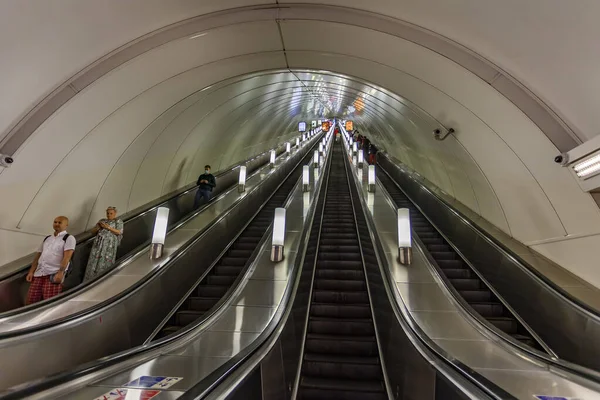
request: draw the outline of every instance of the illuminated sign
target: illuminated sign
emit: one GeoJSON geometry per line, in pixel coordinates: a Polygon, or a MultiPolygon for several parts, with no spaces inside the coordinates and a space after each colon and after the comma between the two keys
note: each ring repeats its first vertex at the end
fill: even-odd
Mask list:
{"type": "Polygon", "coordinates": [[[299,125],[298,130],[299,128],[299,132],[305,132],[306,130],[306,123],[304,122],[300,122],[299,125]]]}
{"type": "Polygon", "coordinates": [[[345,127],[346,131],[352,131],[353,129],[353,121],[349,121],[349,120],[345,122],[345,127]]]}
{"type": "Polygon", "coordinates": [[[322,123],[322,127],[323,131],[329,131],[330,127],[330,122],[328,121],[323,121],[322,123]]]}
{"type": "Polygon", "coordinates": [[[317,126],[317,121],[313,120],[311,124],[312,128],[316,128],[317,126]]]}

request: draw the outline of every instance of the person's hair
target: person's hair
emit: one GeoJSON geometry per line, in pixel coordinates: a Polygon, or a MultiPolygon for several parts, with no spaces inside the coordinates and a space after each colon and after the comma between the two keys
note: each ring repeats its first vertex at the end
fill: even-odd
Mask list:
{"type": "Polygon", "coordinates": [[[209,165],[205,165],[206,166],[203,168],[207,169],[205,168],[211,169],[211,166],[209,165]]]}
{"type": "Polygon", "coordinates": [[[107,207],[106,211],[110,210],[114,210],[116,214],[117,210],[117,208],[113,206],[108,206],[110,207],[107,207]]]}

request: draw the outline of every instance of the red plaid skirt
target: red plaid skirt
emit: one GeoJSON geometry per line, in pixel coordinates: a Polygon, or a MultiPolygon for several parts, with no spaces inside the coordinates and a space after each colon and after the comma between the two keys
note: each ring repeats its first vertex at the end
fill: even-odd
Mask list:
{"type": "Polygon", "coordinates": [[[56,284],[49,281],[50,276],[33,277],[27,296],[26,304],[30,304],[45,300],[55,296],[62,292],[62,284],[56,284]]]}

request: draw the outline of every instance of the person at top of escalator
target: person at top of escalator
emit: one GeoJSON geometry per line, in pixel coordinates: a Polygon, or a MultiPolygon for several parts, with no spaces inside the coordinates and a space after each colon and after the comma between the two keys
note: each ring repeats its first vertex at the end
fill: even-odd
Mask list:
{"type": "Polygon", "coordinates": [[[211,169],[210,165],[205,165],[205,170],[204,174],[200,175],[197,181],[198,190],[195,197],[194,205],[194,209],[198,208],[200,204],[200,199],[204,198],[206,203],[211,200],[213,190],[216,186],[216,180],[214,176],[210,173],[211,169]]]}
{"type": "Polygon", "coordinates": [[[89,281],[102,274],[112,268],[116,260],[117,250],[123,235],[124,225],[122,220],[117,218],[117,209],[111,206],[106,209],[106,219],[101,219],[92,230],[92,233],[97,234],[88,260],[84,278],[84,282],[89,281]]]}
{"type": "Polygon", "coordinates": [[[54,231],[53,235],[46,236],[38,248],[30,269],[26,277],[27,282],[31,283],[27,296],[26,304],[31,304],[54,297],[62,292],[62,284],[76,245],[76,239],[71,235],[67,233],[67,229],[69,222],[68,218],[64,216],[57,216],[53,222],[53,227],[54,231]]]}

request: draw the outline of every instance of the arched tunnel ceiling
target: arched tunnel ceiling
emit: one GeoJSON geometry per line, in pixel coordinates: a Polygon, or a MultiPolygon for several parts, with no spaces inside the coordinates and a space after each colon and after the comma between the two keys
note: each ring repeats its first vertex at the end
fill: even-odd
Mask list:
{"type": "MultiPolygon", "coordinates": [[[[295,137],[297,122],[324,114],[349,116],[384,149],[505,232],[599,286],[589,254],[600,241],[600,214],[591,196],[581,191],[572,175],[552,162],[554,155],[596,134],[599,117],[588,106],[598,103],[592,75],[581,65],[599,55],[587,51],[585,34],[576,53],[550,66],[548,62],[565,49],[560,46],[548,49],[545,41],[566,44],[574,38],[558,36],[556,18],[589,13],[596,5],[586,10],[532,0],[515,12],[508,3],[467,1],[452,9],[438,1],[340,1],[321,4],[266,3],[259,6],[243,1],[133,1],[125,2],[71,1],[60,7],[16,1],[0,4],[0,47],[7,56],[0,61],[2,85],[12,98],[0,110],[0,150],[15,155],[15,166],[0,172],[0,189],[8,195],[0,212],[0,265],[32,250],[56,213],[70,215],[73,233],[91,227],[109,203],[125,212],[193,181],[206,161],[219,170],[295,137]],[[434,141],[430,132],[437,126],[455,127],[457,134],[442,142],[434,141]],[[531,29],[529,15],[541,24],[554,22],[554,30],[531,29]],[[558,81],[559,71],[572,81],[558,81]],[[23,23],[32,29],[16,33],[23,23]],[[19,47],[9,38],[20,37],[19,47]]],[[[587,35],[599,28],[583,19],[576,28],[587,35]]]]}

